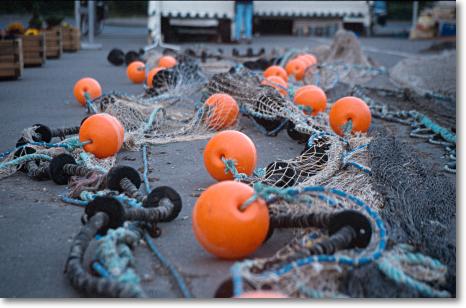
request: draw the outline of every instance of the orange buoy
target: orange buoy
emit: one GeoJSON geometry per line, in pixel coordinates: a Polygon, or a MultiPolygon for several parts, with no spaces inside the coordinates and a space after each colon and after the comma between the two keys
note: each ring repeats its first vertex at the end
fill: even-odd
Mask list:
{"type": "Polygon", "coordinates": [[[312,85],[308,85],[298,89],[294,97],[294,102],[299,105],[306,106],[312,108],[311,116],[314,116],[321,112],[325,111],[327,103],[327,98],[325,92],[320,88],[316,86],[312,85]]]}
{"type": "Polygon", "coordinates": [[[365,102],[357,97],[348,96],[337,100],[331,108],[329,115],[330,126],[336,134],[343,136],[344,132],[342,127],[350,120],[352,121],[352,132],[367,132],[371,124],[371,112],[369,108],[365,102]]]}
{"type": "Polygon", "coordinates": [[[127,75],[130,80],[134,83],[139,84],[144,82],[146,78],[145,73],[145,65],[143,62],[139,61],[133,61],[127,68],[127,75]]]}
{"type": "Polygon", "coordinates": [[[205,103],[209,108],[208,114],[206,118],[206,123],[209,127],[213,129],[218,130],[229,127],[235,123],[237,119],[239,112],[239,107],[234,98],[227,94],[218,93],[212,95],[207,99],[205,103]]]}
{"type": "Polygon", "coordinates": [[[173,57],[168,55],[164,56],[163,56],[159,59],[158,64],[159,67],[169,68],[173,67],[177,64],[177,60],[173,57]]]}
{"type": "Polygon", "coordinates": [[[257,198],[242,209],[241,207],[250,198],[254,195],[254,190],[246,184],[234,181],[225,181],[213,185],[201,194],[195,205],[193,211],[192,226],[196,238],[205,250],[218,257],[226,259],[236,259],[245,257],[251,254],[262,244],[266,237],[269,227],[269,214],[267,206],[263,199],[257,198]]]}
{"type": "Polygon", "coordinates": [[[277,298],[275,299],[284,298],[289,298],[288,296],[280,292],[268,291],[258,290],[260,291],[253,291],[245,292],[240,295],[235,297],[236,298],[258,298],[256,299],[264,298],[262,299],[271,298],[277,298]]]}
{"type": "Polygon", "coordinates": [[[255,146],[252,140],[248,136],[241,132],[233,130],[226,130],[217,134],[210,139],[205,148],[203,156],[205,166],[209,174],[218,181],[228,180],[232,180],[234,177],[231,172],[225,172],[225,163],[221,158],[232,160],[235,162],[235,166],[238,172],[250,175],[252,174],[256,166],[257,155],[255,146]]]}
{"type": "Polygon", "coordinates": [[[276,65],[274,65],[269,67],[264,71],[263,76],[266,78],[273,76],[277,76],[283,79],[283,81],[288,82],[288,75],[285,69],[280,66],[276,65]]]}
{"type": "Polygon", "coordinates": [[[277,76],[270,76],[263,80],[261,83],[263,85],[271,86],[272,87],[279,91],[282,95],[287,95],[288,93],[288,85],[281,77],[277,76]]]}
{"type": "Polygon", "coordinates": [[[100,84],[95,79],[88,77],[81,79],[75,83],[73,91],[74,96],[81,105],[86,106],[86,102],[85,93],[88,93],[91,99],[97,98],[98,97],[102,95],[102,90],[100,84]]]}
{"type": "Polygon", "coordinates": [[[291,60],[287,63],[285,68],[288,75],[294,75],[296,80],[298,80],[298,81],[303,79],[305,70],[307,67],[306,63],[303,60],[295,58],[296,59],[291,60]]]}
{"type": "Polygon", "coordinates": [[[299,57],[294,58],[304,62],[306,66],[306,68],[313,64],[312,61],[309,60],[309,58],[301,56],[297,56],[299,57]]]}
{"type": "Polygon", "coordinates": [[[160,71],[166,68],[162,67],[156,67],[149,71],[147,78],[146,83],[149,88],[152,88],[153,86],[153,84],[152,84],[154,76],[160,71]]]}
{"type": "Polygon", "coordinates": [[[122,145],[124,141],[125,131],[124,127],[120,121],[115,117],[111,115],[106,113],[102,113],[102,115],[106,116],[114,123],[118,130],[119,134],[119,138],[121,145],[122,145]]]}
{"type": "Polygon", "coordinates": [[[116,123],[117,119],[110,115],[101,113],[93,115],[87,118],[82,124],[79,131],[79,140],[82,142],[91,141],[83,147],[86,152],[93,153],[98,158],[105,158],[116,154],[120,149],[123,143],[123,136],[121,134],[121,130],[116,123]]]}
{"type": "Polygon", "coordinates": [[[302,54],[300,57],[304,59],[307,59],[308,63],[310,63],[310,65],[316,64],[317,63],[317,59],[313,54],[305,53],[307,54],[302,54]]]}

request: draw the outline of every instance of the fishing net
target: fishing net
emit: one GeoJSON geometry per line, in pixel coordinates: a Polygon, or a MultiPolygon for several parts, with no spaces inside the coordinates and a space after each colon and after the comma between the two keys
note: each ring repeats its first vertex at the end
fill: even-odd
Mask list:
{"type": "MultiPolygon", "coordinates": [[[[398,155],[399,148],[378,147],[382,140],[365,135],[338,137],[325,124],[329,122],[324,115],[316,119],[320,133],[311,133],[305,149],[298,157],[273,162],[250,177],[232,172],[237,180],[251,184],[258,183],[280,188],[286,191],[289,187],[302,189],[311,185],[324,185],[328,188],[340,189],[357,197],[388,221],[390,242],[387,248],[375,262],[362,266],[321,262],[315,258],[297,260],[306,254],[306,248],[325,238],[325,230],[297,229],[296,238],[270,258],[256,259],[237,263],[232,272],[245,281],[235,285],[243,285],[247,290],[262,289],[280,291],[294,297],[384,297],[388,295],[392,297],[447,297],[455,294],[455,241],[455,234],[441,234],[431,246],[427,241],[436,230],[419,228],[424,219],[430,219],[432,228],[454,223],[455,203],[454,185],[450,185],[444,178],[435,182],[440,187],[447,186],[444,193],[437,195],[439,199],[420,209],[424,204],[414,207],[418,185],[410,181],[410,176],[396,169],[416,170],[425,176],[428,166],[417,170],[420,160],[412,164],[398,155]],[[396,156],[397,162],[383,157],[384,169],[377,169],[390,179],[390,183],[380,184],[373,174],[374,153],[396,156]],[[446,213],[440,214],[444,209],[438,206],[446,195],[449,203],[446,213]],[[412,187],[413,193],[409,203],[403,199],[408,187],[412,187]],[[399,234],[391,234],[391,224],[395,222],[399,234]],[[397,197],[390,200],[392,209],[387,203],[390,193],[397,197]],[[441,241],[442,236],[448,236],[448,241],[441,241]],[[389,293],[383,293],[386,288],[390,288],[389,293]],[[413,247],[404,243],[415,243],[413,247]],[[418,217],[414,223],[412,216],[418,217]],[[387,174],[390,169],[397,170],[387,174]]],[[[392,85],[389,89],[363,86],[377,76],[383,77],[386,85],[389,78],[384,68],[378,68],[364,56],[354,35],[342,32],[336,36],[329,53],[320,55],[324,62],[307,70],[304,82],[325,88],[330,100],[347,95],[359,96],[368,103],[374,117],[412,126],[412,138],[423,134],[432,143],[444,146],[449,160],[456,162],[456,134],[434,122],[424,114],[413,109],[408,111],[396,109],[412,105],[425,111],[424,106],[432,106],[428,113],[438,119],[441,124],[452,127],[456,122],[450,100],[437,95],[418,94],[409,89],[400,89],[392,85]],[[438,112],[442,107],[438,100],[450,105],[445,112],[438,112]]],[[[317,208],[302,205],[299,199],[281,203],[269,205],[271,215],[304,216],[317,208]],[[282,205],[277,211],[278,204],[282,205]]],[[[314,200],[320,198],[326,206],[332,203],[332,209],[336,210],[335,204],[345,204],[341,201],[329,202],[330,198],[322,195],[305,198],[314,200]]],[[[355,257],[356,250],[335,253],[334,257],[338,259],[340,255],[355,257]]],[[[433,184],[425,183],[426,197],[434,191],[433,184]]],[[[247,102],[248,96],[243,91],[237,99],[247,102]]],[[[454,172],[456,164],[446,166],[445,170],[454,172]]],[[[411,155],[409,147],[404,146],[404,154],[411,155]]],[[[371,245],[361,253],[371,253],[371,245]]],[[[228,90],[227,86],[219,88],[223,91],[228,90]]],[[[448,232],[456,233],[453,228],[448,232]]],[[[234,169],[227,165],[228,170],[234,169]]]]}
{"type": "Polygon", "coordinates": [[[342,30],[338,30],[331,45],[327,47],[318,47],[316,51],[320,63],[310,66],[305,72],[303,80],[305,84],[313,84],[318,86],[327,91],[335,87],[339,83],[343,83],[352,85],[357,84],[363,84],[369,81],[374,77],[386,71],[383,67],[378,66],[374,61],[365,55],[361,48],[359,41],[353,32],[342,30]]]}
{"type": "MultiPolygon", "coordinates": [[[[236,291],[259,289],[280,291],[294,297],[442,297],[455,296],[456,278],[456,255],[455,210],[455,185],[416,157],[410,147],[397,141],[386,132],[357,134],[336,135],[329,126],[328,110],[312,117],[292,101],[296,88],[305,84],[313,84],[325,89],[330,104],[342,96],[353,95],[364,100],[370,106],[372,117],[411,127],[410,136],[425,139],[444,148],[446,160],[445,171],[456,172],[456,127],[455,87],[431,87],[431,81],[407,76],[426,73],[416,67],[426,64],[420,60],[408,59],[393,68],[389,73],[364,54],[355,35],[351,32],[339,31],[331,46],[321,46],[315,50],[320,63],[307,69],[302,83],[291,78],[287,89],[263,84],[263,75],[238,63],[227,70],[209,70],[188,53],[176,54],[178,65],[155,74],[152,87],[145,86],[141,95],[118,93],[106,94],[87,103],[94,112],[104,112],[117,117],[125,128],[124,149],[145,151],[147,144],[159,144],[208,138],[219,131],[238,127],[239,121],[228,123],[226,115],[234,111],[219,100],[209,105],[204,102],[213,94],[224,93],[234,97],[241,114],[263,133],[273,137],[286,128],[288,135],[305,146],[299,155],[270,162],[250,175],[238,173],[235,161],[225,158],[225,172],[231,172],[236,180],[253,186],[257,196],[267,199],[272,223],[282,220],[298,221],[306,215],[354,210],[369,219],[373,235],[366,248],[345,247],[329,255],[315,252],[333,237],[326,228],[293,225],[294,238],[270,257],[251,259],[236,263],[232,268],[232,277],[236,291]],[[375,76],[384,87],[374,86],[375,76]]],[[[106,171],[115,163],[115,157],[99,160],[82,150],[82,144],[74,137],[62,141],[55,146],[31,145],[37,152],[24,156],[31,160],[42,158],[44,164],[57,154],[69,151],[80,163],[97,170],[106,171]]],[[[125,231],[120,230],[107,236],[111,247],[100,251],[100,258],[105,262],[105,250],[113,253],[113,259],[123,259],[119,267],[130,279],[139,293],[139,281],[129,265],[132,257],[125,239],[125,231]]],[[[71,196],[88,202],[97,195],[109,193],[101,190],[100,178],[81,179],[73,178],[71,182],[71,196]]],[[[0,178],[13,174],[26,158],[16,160],[12,151],[1,163],[0,178]]],[[[282,64],[304,51],[291,50],[269,62],[282,64]]],[[[421,60],[449,67],[447,54],[441,57],[421,60]]],[[[155,66],[160,53],[147,54],[146,66],[155,66]]],[[[23,135],[29,142],[34,140],[29,129],[23,135]]],[[[447,78],[442,81],[448,84],[451,80],[447,78]]]]}
{"type": "Polygon", "coordinates": [[[21,136],[26,144],[6,151],[2,154],[0,164],[0,179],[13,175],[20,170],[26,173],[33,178],[37,180],[45,180],[50,179],[47,172],[49,163],[55,156],[65,153],[72,155],[78,164],[83,165],[91,169],[103,172],[108,171],[115,163],[116,159],[116,155],[103,159],[96,158],[92,153],[87,152],[82,148],[83,144],[79,140],[77,136],[73,136],[55,143],[36,142],[34,138],[38,135],[34,132],[37,125],[24,130],[21,136]],[[33,162],[32,168],[27,167],[28,162],[33,162]],[[37,171],[29,170],[37,167],[37,171]]]}
{"type": "Polygon", "coordinates": [[[456,50],[452,51],[446,51],[438,55],[419,57],[413,57],[402,60],[390,70],[390,78],[397,86],[411,89],[418,95],[422,96],[428,93],[435,93],[452,98],[456,98],[456,74],[457,60],[456,50]],[[437,72],[434,74],[431,72],[437,72]]]}

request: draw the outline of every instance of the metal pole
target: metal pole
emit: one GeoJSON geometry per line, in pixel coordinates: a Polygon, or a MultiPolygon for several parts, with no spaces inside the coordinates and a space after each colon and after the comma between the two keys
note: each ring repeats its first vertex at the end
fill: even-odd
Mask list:
{"type": "Polygon", "coordinates": [[[94,42],[94,34],[95,14],[95,1],[91,0],[89,1],[88,2],[88,30],[89,28],[88,37],[88,41],[91,46],[94,42]]]}
{"type": "Polygon", "coordinates": [[[80,29],[80,2],[79,0],[75,0],[74,3],[75,3],[74,7],[75,19],[75,24],[76,28],[80,29]]]}
{"type": "Polygon", "coordinates": [[[82,49],[101,49],[103,45],[95,43],[94,44],[94,39],[95,11],[95,1],[88,1],[88,42],[84,43],[81,44],[82,49]]]}
{"type": "Polygon", "coordinates": [[[413,6],[412,23],[412,28],[413,30],[416,26],[417,21],[418,17],[418,1],[413,1],[413,6]]]}

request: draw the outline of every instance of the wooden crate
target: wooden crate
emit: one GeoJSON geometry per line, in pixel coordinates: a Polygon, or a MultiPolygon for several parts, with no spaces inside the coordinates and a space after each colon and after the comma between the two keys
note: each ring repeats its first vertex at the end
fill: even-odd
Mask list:
{"type": "Polygon", "coordinates": [[[63,50],[63,46],[62,35],[61,27],[57,27],[47,30],[45,30],[46,52],[46,58],[48,59],[55,58],[59,58],[62,54],[63,50]]]}
{"type": "Polygon", "coordinates": [[[15,79],[19,78],[22,74],[24,65],[23,64],[22,44],[22,40],[20,39],[6,40],[0,40],[0,79],[15,79]]]}
{"type": "Polygon", "coordinates": [[[26,35],[22,36],[22,44],[24,67],[36,66],[40,66],[45,62],[46,58],[45,33],[41,33],[38,35],[26,35]]]}
{"type": "Polygon", "coordinates": [[[65,52],[75,52],[79,50],[80,48],[80,31],[78,28],[70,27],[62,27],[63,50],[65,52]]]}

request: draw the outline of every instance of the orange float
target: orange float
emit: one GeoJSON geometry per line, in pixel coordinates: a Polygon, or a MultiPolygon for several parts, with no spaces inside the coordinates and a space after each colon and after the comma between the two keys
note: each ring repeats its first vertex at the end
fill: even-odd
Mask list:
{"type": "Polygon", "coordinates": [[[304,62],[306,64],[306,68],[312,65],[314,63],[308,58],[303,56],[299,56],[294,59],[297,59],[304,62]]]}
{"type": "Polygon", "coordinates": [[[320,88],[316,86],[312,85],[308,85],[298,89],[294,97],[294,102],[299,105],[306,106],[312,108],[311,116],[314,116],[321,112],[325,111],[327,103],[327,98],[325,92],[320,88]]]}
{"type": "Polygon", "coordinates": [[[249,137],[243,133],[233,130],[226,130],[217,134],[210,139],[205,148],[203,156],[205,166],[209,174],[218,181],[231,180],[234,178],[231,172],[225,172],[225,164],[222,158],[227,159],[234,160],[237,171],[248,175],[252,174],[256,166],[257,157],[255,145],[249,137]]]}
{"type": "Polygon", "coordinates": [[[260,83],[263,85],[271,86],[272,87],[279,91],[282,95],[287,95],[288,93],[288,85],[281,77],[277,76],[272,76],[268,77],[260,83]]]}
{"type": "Polygon", "coordinates": [[[348,96],[340,99],[335,102],[330,111],[329,116],[330,125],[336,134],[343,136],[344,132],[342,127],[349,121],[352,120],[352,132],[367,132],[371,124],[371,112],[369,108],[365,102],[357,97],[348,96]]]}
{"type": "Polygon", "coordinates": [[[81,105],[86,106],[86,102],[85,93],[87,93],[90,97],[92,99],[96,98],[102,95],[102,90],[100,85],[95,79],[88,77],[81,79],[75,83],[73,91],[74,96],[81,105]]]}
{"type": "Polygon", "coordinates": [[[228,127],[232,125],[236,122],[239,112],[239,107],[234,98],[227,94],[218,93],[212,95],[206,100],[205,104],[209,107],[209,111],[206,119],[206,123],[209,127],[213,129],[218,130],[228,127]]]}
{"type": "Polygon", "coordinates": [[[144,82],[146,78],[145,73],[145,65],[143,62],[139,61],[133,61],[127,68],[127,75],[130,80],[134,83],[139,84],[144,82]]]}
{"type": "Polygon", "coordinates": [[[283,79],[283,81],[288,82],[288,75],[285,69],[280,66],[276,65],[268,67],[264,72],[263,75],[266,78],[273,76],[277,76],[283,79]]]}
{"type": "Polygon", "coordinates": [[[174,57],[167,55],[165,56],[163,56],[159,59],[158,64],[159,67],[170,68],[174,67],[177,63],[177,61],[174,57]]]}
{"type": "Polygon", "coordinates": [[[124,136],[121,133],[121,128],[117,125],[118,119],[108,114],[101,113],[93,115],[87,118],[82,124],[79,131],[79,138],[80,142],[85,142],[89,141],[90,143],[84,145],[84,151],[92,153],[98,158],[105,158],[116,154],[120,149],[123,143],[124,136]]]}
{"type": "Polygon", "coordinates": [[[254,298],[261,299],[273,298],[277,299],[282,298],[289,298],[289,297],[282,293],[270,291],[248,291],[250,292],[245,292],[234,298],[254,298]]]}
{"type": "Polygon", "coordinates": [[[314,55],[307,53],[308,54],[304,54],[299,57],[306,59],[307,59],[307,60],[310,64],[311,65],[315,64],[317,63],[317,59],[314,55]]]}
{"type": "Polygon", "coordinates": [[[106,113],[102,113],[102,115],[106,116],[114,123],[117,128],[119,132],[119,137],[121,144],[122,145],[124,141],[125,131],[124,127],[120,121],[115,117],[111,115],[106,113]]]}
{"type": "Polygon", "coordinates": [[[287,63],[285,68],[288,75],[294,75],[296,80],[298,80],[298,81],[303,79],[305,70],[307,67],[306,63],[303,60],[295,58],[296,59],[291,60],[287,63]]]}
{"type": "Polygon", "coordinates": [[[154,76],[160,71],[166,68],[162,67],[156,67],[158,68],[153,68],[153,69],[149,71],[147,78],[146,83],[149,88],[152,88],[153,86],[153,84],[152,84],[154,76]]]}
{"type": "Polygon", "coordinates": [[[237,259],[245,257],[254,252],[263,242],[267,234],[269,227],[269,214],[267,206],[263,199],[258,198],[250,203],[243,210],[241,207],[246,201],[254,195],[254,190],[246,184],[234,181],[225,181],[211,186],[201,194],[194,207],[193,212],[193,230],[196,238],[203,248],[212,254],[220,258],[229,259],[237,259]]]}

